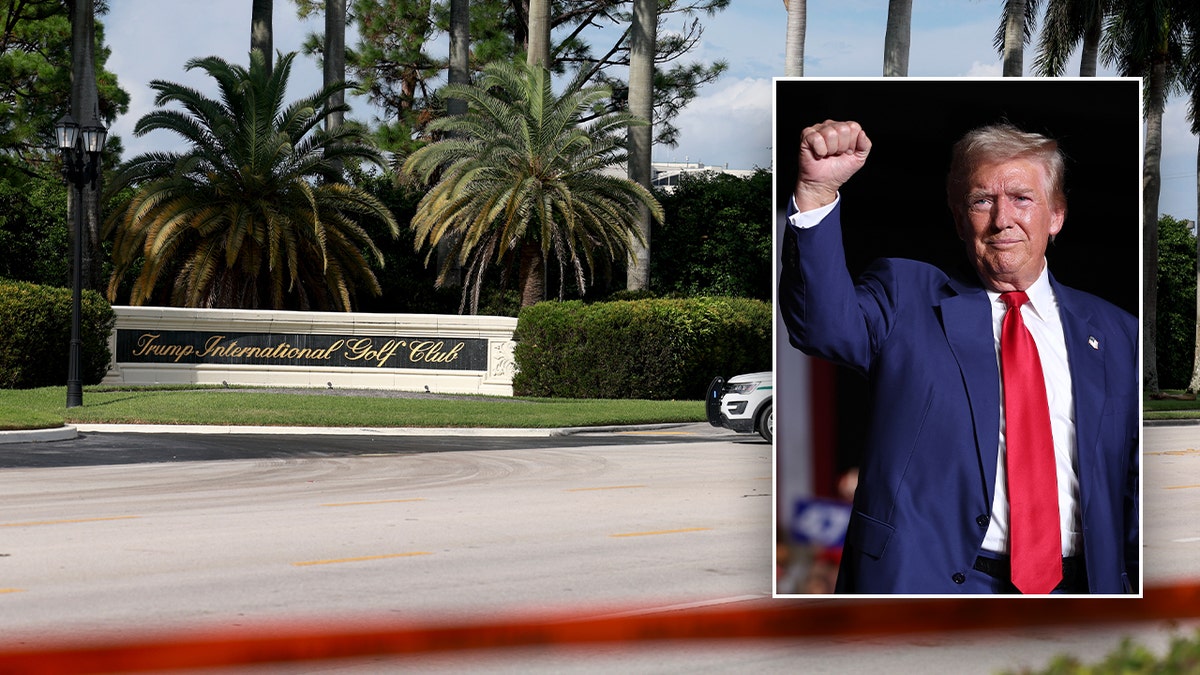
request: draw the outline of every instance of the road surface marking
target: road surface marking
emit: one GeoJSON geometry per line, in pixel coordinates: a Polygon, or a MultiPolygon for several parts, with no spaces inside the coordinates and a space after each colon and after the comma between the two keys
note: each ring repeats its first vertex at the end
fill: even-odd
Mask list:
{"type": "Polygon", "coordinates": [[[711,530],[713,528],[705,527],[695,527],[693,528],[686,528],[666,530],[613,534],[609,536],[616,538],[630,537],[649,536],[666,534],[683,533],[711,530]]]}
{"type": "Polygon", "coordinates": [[[310,566],[336,564],[379,560],[396,558],[422,556],[432,554],[432,552],[427,552],[420,551],[406,553],[390,554],[334,559],[298,562],[292,563],[293,566],[310,566]]]}
{"type": "Polygon", "coordinates": [[[392,503],[400,503],[424,501],[426,498],[404,498],[402,499],[394,499],[366,501],[335,503],[329,503],[321,504],[321,506],[328,507],[353,506],[358,505],[368,505],[392,503]]]}
{"type": "Polygon", "coordinates": [[[1180,489],[1191,489],[1200,488],[1200,485],[1183,485],[1179,486],[1167,486],[1163,489],[1171,490],[1180,489]]]}
{"type": "Polygon", "coordinates": [[[12,588],[0,588],[0,594],[8,594],[15,593],[24,592],[24,589],[12,588]]]}
{"type": "Polygon", "coordinates": [[[1192,537],[1186,538],[1172,540],[1176,543],[1189,543],[1200,542],[1200,537],[1192,537]]]}
{"type": "Polygon", "coordinates": [[[26,527],[48,525],[85,523],[133,519],[140,518],[140,516],[115,516],[113,517],[103,517],[57,520],[34,521],[11,523],[0,523],[0,527],[26,527]]]}
{"type": "Polygon", "coordinates": [[[619,486],[604,486],[598,487],[576,488],[566,489],[567,492],[588,491],[614,490],[627,489],[645,488],[645,485],[621,485],[619,486]]]}

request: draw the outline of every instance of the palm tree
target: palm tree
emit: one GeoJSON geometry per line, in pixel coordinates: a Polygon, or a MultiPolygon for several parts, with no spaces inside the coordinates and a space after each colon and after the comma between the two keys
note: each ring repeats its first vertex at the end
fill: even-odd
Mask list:
{"type": "Polygon", "coordinates": [[[804,45],[806,28],[806,0],[783,0],[788,14],[786,40],[785,63],[785,76],[792,77],[798,77],[803,76],[804,45]]]}
{"type": "MultiPolygon", "coordinates": [[[[1182,18],[1191,37],[1185,57],[1185,64],[1181,76],[1183,87],[1189,94],[1188,120],[1191,124],[1191,133],[1200,136],[1200,6],[1193,4],[1189,6],[1185,5],[1182,18]]],[[[1200,390],[1200,319],[1196,325],[1193,373],[1187,391],[1195,392],[1200,390]]],[[[1200,148],[1197,149],[1197,205],[1200,209],[1200,148]]],[[[1197,286],[1197,308],[1200,308],[1200,286],[1197,286]]],[[[1200,263],[1198,261],[1196,271],[1198,283],[1200,281],[1200,263]]],[[[1198,237],[1197,251],[1200,256],[1200,237],[1198,237]]]]}
{"type": "Polygon", "coordinates": [[[355,218],[373,218],[384,222],[395,236],[399,227],[388,209],[371,195],[341,181],[334,167],[338,161],[382,163],[383,159],[355,125],[328,132],[320,130],[333,91],[345,85],[328,88],[284,106],[283,98],[295,53],[282,56],[269,75],[262,51],[253,51],[248,70],[212,56],[187,62],[186,69],[200,68],[218,82],[219,101],[191,88],[167,81],[152,81],[158,108],[140,119],[134,130],[138,136],[160,128],[180,135],[190,146],[185,152],[147,153],[127,162],[114,181],[114,192],[133,185],[133,195],[107,218],[106,231],[113,236],[113,270],[107,294],[114,300],[127,273],[137,270],[130,295],[130,304],[147,304],[167,298],[172,305],[212,307],[327,309],[350,310],[352,298],[360,288],[377,294],[380,288],[368,264],[368,254],[382,266],[382,255],[355,218]]]}
{"type": "MultiPolygon", "coordinates": [[[[346,54],[345,41],[347,17],[346,0],[325,0],[325,14],[324,19],[325,29],[323,53],[323,86],[332,91],[329,101],[329,110],[324,121],[326,131],[332,133],[341,128],[344,122],[345,104],[345,90],[338,86],[346,80],[346,54]]],[[[343,168],[339,160],[334,166],[336,173],[340,174],[343,168]]]]}
{"type": "MultiPolygon", "coordinates": [[[[658,18],[658,0],[634,0],[633,20],[630,29],[630,56],[628,101],[630,113],[645,123],[630,127],[628,131],[628,177],[648,190],[651,186],[654,94],[654,66],[658,18]]],[[[635,243],[627,264],[627,290],[648,290],[650,286],[650,240],[651,220],[649,210],[641,207],[638,221],[639,241],[635,243]]]]}
{"type": "Polygon", "coordinates": [[[912,0],[890,0],[885,34],[883,75],[887,77],[907,77],[908,69],[911,35],[911,24],[912,0]]]}
{"type": "Polygon", "coordinates": [[[1101,46],[1101,57],[1106,64],[1115,65],[1121,75],[1143,77],[1146,121],[1143,170],[1143,387],[1153,395],[1159,392],[1156,347],[1157,294],[1156,290],[1158,245],[1157,229],[1162,143],[1162,116],[1168,94],[1178,85],[1187,36],[1184,22],[1179,19],[1193,9],[1190,5],[1195,0],[1120,0],[1115,3],[1101,46]]]}
{"type": "Polygon", "coordinates": [[[1031,38],[1036,24],[1036,16],[1039,0],[1005,0],[1001,23],[994,38],[994,45],[1002,56],[1002,76],[1007,77],[1021,77],[1023,73],[1023,49],[1031,38]]]}
{"type": "MultiPolygon", "coordinates": [[[[469,0],[450,0],[450,14],[449,37],[450,48],[448,62],[448,83],[465,84],[470,81],[470,23],[469,0]]],[[[467,109],[465,101],[453,99],[447,101],[447,112],[452,115],[461,114],[467,109]]]]}
{"type": "Polygon", "coordinates": [[[549,68],[551,64],[550,57],[551,48],[550,44],[551,26],[551,0],[528,0],[528,24],[527,63],[531,66],[539,66],[549,68]]]}
{"type": "MultiPolygon", "coordinates": [[[[93,0],[71,0],[67,3],[71,21],[72,67],[70,106],[72,117],[86,125],[99,123],[99,96],[95,68],[95,9],[93,0]]],[[[82,248],[81,271],[82,287],[88,289],[99,289],[101,285],[101,269],[102,261],[99,237],[101,206],[98,186],[86,183],[80,192],[82,199],[77,203],[73,196],[75,191],[69,191],[68,208],[72,218],[76,209],[82,209],[83,232],[77,233],[71,227],[71,237],[82,236],[82,248]]]]}
{"type": "Polygon", "coordinates": [[[337,86],[346,80],[346,52],[345,41],[347,18],[346,0],[325,0],[325,14],[324,19],[325,29],[323,53],[323,86],[334,90],[330,97],[331,109],[325,118],[326,130],[332,131],[342,126],[345,112],[341,107],[345,100],[344,89],[337,86]]]}
{"type": "MultiPolygon", "coordinates": [[[[445,237],[456,236],[453,258],[467,269],[460,312],[470,303],[470,312],[477,313],[480,288],[490,263],[517,264],[522,308],[544,299],[545,262],[553,256],[560,268],[560,298],[568,275],[572,276],[581,293],[587,286],[587,271],[596,267],[598,253],[610,261],[626,259],[637,236],[638,208],[643,205],[661,222],[662,208],[645,187],[603,169],[619,166],[626,160],[623,130],[640,122],[627,113],[606,113],[581,126],[580,120],[611,94],[606,88],[570,85],[562,95],[554,95],[548,70],[519,63],[495,63],[488,65],[475,85],[446,85],[442,96],[468,100],[467,114],[441,118],[430,125],[447,136],[412,153],[402,170],[424,182],[440,177],[418,204],[412,223],[416,233],[416,246],[433,249],[445,237]]],[[[444,284],[449,265],[442,265],[437,283],[444,284]]]]}
{"type": "Polygon", "coordinates": [[[250,47],[251,51],[258,50],[264,54],[268,74],[272,68],[273,54],[273,0],[252,0],[251,15],[251,36],[250,47]]]}
{"type": "Polygon", "coordinates": [[[1048,0],[1040,32],[1038,49],[1034,64],[1034,71],[1040,76],[1060,76],[1064,74],[1067,61],[1076,48],[1081,46],[1081,57],[1079,74],[1082,78],[1096,76],[1100,42],[1105,18],[1111,10],[1114,0],[1048,0]]]}

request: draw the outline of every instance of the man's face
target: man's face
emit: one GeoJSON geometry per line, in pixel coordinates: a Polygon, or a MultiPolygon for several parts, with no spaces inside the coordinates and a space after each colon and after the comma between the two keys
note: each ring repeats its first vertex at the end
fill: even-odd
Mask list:
{"type": "Polygon", "coordinates": [[[965,243],[968,256],[984,283],[994,291],[1024,290],[1034,283],[1042,271],[1045,251],[1050,237],[1061,231],[1066,210],[1053,202],[1047,188],[1048,183],[1045,166],[1036,159],[1016,158],[980,164],[975,167],[969,178],[963,204],[955,209],[958,234],[965,243]]]}

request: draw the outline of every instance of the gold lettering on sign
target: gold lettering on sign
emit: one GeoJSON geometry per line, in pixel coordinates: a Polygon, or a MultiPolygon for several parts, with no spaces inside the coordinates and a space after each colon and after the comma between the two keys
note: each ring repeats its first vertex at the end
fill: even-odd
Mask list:
{"type": "MultiPolygon", "coordinates": [[[[207,359],[256,359],[276,361],[331,361],[339,358],[381,368],[399,354],[398,360],[404,361],[406,355],[410,364],[452,364],[458,360],[466,346],[466,341],[454,341],[449,349],[445,340],[431,339],[403,340],[365,337],[355,338],[336,338],[325,348],[301,347],[282,341],[262,346],[244,346],[239,344],[239,339],[228,340],[225,334],[211,334],[202,345],[162,342],[163,334],[146,332],[137,337],[130,356],[170,359],[176,362],[189,357],[201,361],[207,359]],[[399,352],[404,347],[407,353],[399,352]]],[[[402,362],[393,367],[405,367],[402,362]]]]}
{"type": "Polygon", "coordinates": [[[443,351],[444,341],[421,341],[410,344],[410,360],[415,363],[423,362],[430,363],[453,363],[458,357],[460,352],[465,346],[465,342],[460,342],[448,351],[443,351]]]}
{"type": "Polygon", "coordinates": [[[389,340],[376,350],[374,344],[370,338],[361,338],[356,340],[351,340],[346,342],[347,351],[344,356],[350,361],[374,361],[376,367],[382,367],[395,354],[399,347],[404,345],[405,341],[389,340]]]}
{"type": "Polygon", "coordinates": [[[137,349],[133,351],[133,356],[150,356],[173,357],[176,362],[194,353],[194,348],[190,345],[168,344],[161,344],[157,342],[161,334],[144,333],[137,339],[137,349]]]}

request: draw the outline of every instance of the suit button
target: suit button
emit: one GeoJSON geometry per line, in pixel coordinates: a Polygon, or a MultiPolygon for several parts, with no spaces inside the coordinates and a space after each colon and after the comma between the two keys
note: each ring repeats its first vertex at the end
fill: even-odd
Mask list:
{"type": "Polygon", "coordinates": [[[964,583],[966,579],[965,575],[960,572],[959,573],[955,573],[952,577],[953,582],[960,585],[964,583]]]}
{"type": "Polygon", "coordinates": [[[989,523],[989,517],[986,515],[981,515],[976,518],[977,524],[981,527],[987,527],[989,523]]]}

